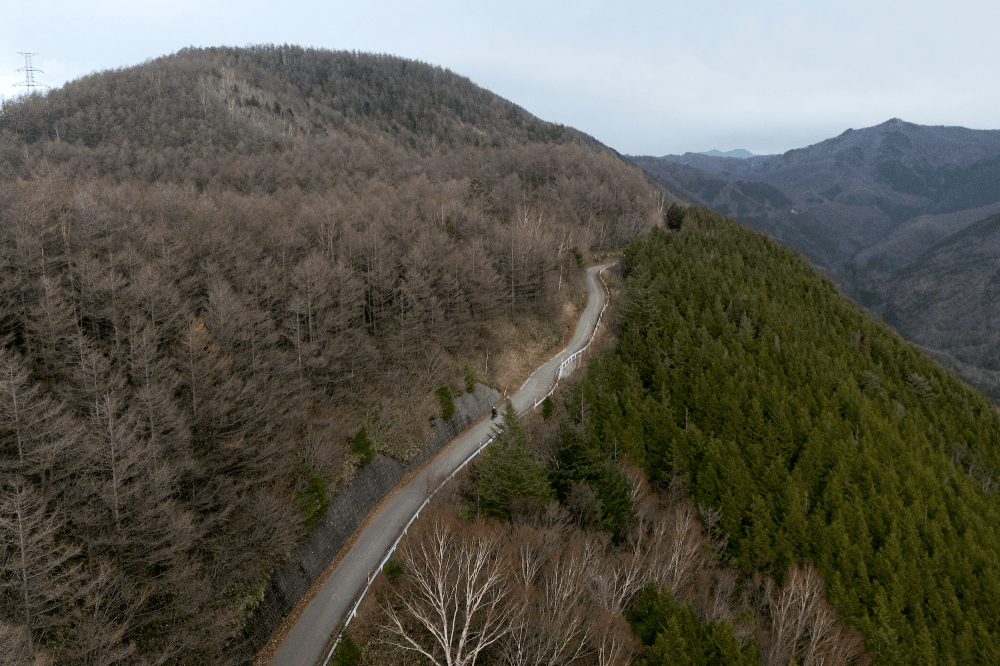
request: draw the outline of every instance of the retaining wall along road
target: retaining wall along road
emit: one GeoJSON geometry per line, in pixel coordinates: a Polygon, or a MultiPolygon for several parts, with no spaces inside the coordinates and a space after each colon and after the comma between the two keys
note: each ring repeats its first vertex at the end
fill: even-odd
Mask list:
{"type": "Polygon", "coordinates": [[[324,571],[374,506],[410,472],[428,459],[491,408],[500,398],[499,392],[478,383],[475,391],[455,398],[455,414],[447,421],[437,420],[417,455],[408,461],[402,462],[377,454],[371,463],[356,473],[331,500],[330,508],[317,523],[314,530],[272,575],[261,602],[249,620],[242,635],[227,656],[226,662],[232,664],[252,664],[260,650],[280,623],[324,571]]]}

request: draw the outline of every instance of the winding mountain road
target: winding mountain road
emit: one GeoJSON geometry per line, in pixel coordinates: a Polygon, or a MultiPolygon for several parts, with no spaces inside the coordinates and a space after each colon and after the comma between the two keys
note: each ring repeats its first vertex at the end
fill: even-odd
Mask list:
{"type": "MultiPolygon", "coordinates": [[[[327,656],[331,635],[349,612],[358,596],[365,588],[371,573],[377,569],[413,516],[440,484],[469,459],[494,432],[494,422],[487,415],[443,448],[387,500],[374,509],[361,533],[342,556],[339,564],[302,612],[297,622],[288,632],[271,662],[271,666],[314,666],[327,656]]],[[[606,290],[597,281],[598,274],[612,264],[605,264],[587,269],[588,303],[578,323],[570,344],[562,351],[534,372],[510,399],[515,409],[520,416],[533,409],[550,391],[564,362],[589,344],[606,302],[606,290]]],[[[561,374],[567,374],[575,367],[568,364],[561,374]]]]}

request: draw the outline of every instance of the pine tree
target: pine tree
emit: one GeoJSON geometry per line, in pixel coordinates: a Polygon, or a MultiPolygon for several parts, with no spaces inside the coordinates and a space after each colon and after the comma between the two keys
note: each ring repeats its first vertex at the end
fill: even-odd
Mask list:
{"type": "Polygon", "coordinates": [[[483,510],[491,515],[502,516],[509,512],[511,499],[518,496],[535,498],[542,501],[549,499],[553,495],[544,468],[536,459],[528,441],[527,435],[520,423],[512,404],[508,401],[503,417],[503,427],[486,450],[485,455],[479,466],[480,478],[476,485],[476,492],[480,497],[483,510]]]}

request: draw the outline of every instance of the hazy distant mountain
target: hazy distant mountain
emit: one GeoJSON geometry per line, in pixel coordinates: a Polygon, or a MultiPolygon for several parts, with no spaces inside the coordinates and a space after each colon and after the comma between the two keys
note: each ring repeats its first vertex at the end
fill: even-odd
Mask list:
{"type": "Polygon", "coordinates": [[[744,149],[736,149],[725,152],[714,149],[709,151],[700,153],[700,154],[704,155],[721,157],[746,158],[754,157],[756,155],[744,149]]]}
{"type": "Polygon", "coordinates": [[[920,213],[941,213],[981,206],[1000,200],[1000,131],[920,126],[894,119],[875,127],[859,130],[848,130],[839,136],[805,148],[789,151],[783,154],[735,160],[690,153],[680,156],[667,156],[659,159],[697,168],[730,181],[758,180],[780,188],[794,201],[811,207],[833,202],[854,206],[871,206],[879,210],[893,226],[920,213]]]}
{"type": "MultiPolygon", "coordinates": [[[[1000,311],[991,300],[968,301],[962,290],[973,289],[968,263],[949,263],[943,259],[960,247],[967,250],[977,235],[962,236],[962,231],[1000,211],[1000,131],[957,127],[923,126],[893,119],[874,127],[847,131],[834,138],[783,154],[736,159],[699,153],[632,158],[663,183],[806,254],[814,264],[829,274],[844,292],[887,319],[915,341],[980,368],[997,363],[997,348],[980,339],[968,353],[974,331],[1000,330],[1000,311]],[[935,306],[924,308],[902,296],[918,274],[935,286],[935,306]],[[944,330],[933,332],[925,326],[927,316],[947,323],[944,330]],[[976,316],[989,324],[972,324],[976,316]]],[[[984,384],[980,376],[976,382],[1000,400],[1000,382],[984,384]]],[[[995,263],[999,252],[976,253],[981,264],[995,263]]],[[[977,271],[975,280],[988,279],[977,271]]]]}

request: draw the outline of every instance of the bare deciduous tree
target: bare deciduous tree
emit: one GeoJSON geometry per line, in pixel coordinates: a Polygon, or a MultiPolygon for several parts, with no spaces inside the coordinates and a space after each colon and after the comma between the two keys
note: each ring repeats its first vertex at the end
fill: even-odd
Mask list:
{"type": "Polygon", "coordinates": [[[515,552],[508,554],[508,558],[512,562],[511,575],[515,584],[526,587],[533,586],[536,582],[545,557],[544,546],[541,536],[538,531],[523,525],[516,528],[510,538],[510,542],[513,546],[515,552]]]}
{"type": "Polygon", "coordinates": [[[600,560],[590,573],[593,596],[605,610],[611,613],[620,613],[649,580],[648,557],[635,547],[616,553],[610,553],[600,560]]]}
{"type": "Polygon", "coordinates": [[[47,666],[52,663],[51,656],[36,648],[32,643],[29,632],[22,625],[12,625],[0,619],[0,664],[23,664],[27,666],[47,666]]]}
{"type": "Polygon", "coordinates": [[[704,622],[710,622],[722,619],[733,620],[734,595],[736,591],[738,579],[736,570],[731,568],[720,568],[712,572],[712,582],[710,586],[710,601],[705,605],[704,616],[704,622]]]}
{"type": "MultiPolygon", "coordinates": [[[[529,554],[537,585],[520,585],[516,598],[511,601],[512,611],[509,631],[505,633],[501,645],[504,660],[510,666],[558,666],[571,663],[592,650],[591,641],[595,628],[592,610],[588,605],[588,572],[594,563],[594,550],[581,543],[546,548],[544,563],[538,566],[538,553],[529,554]]],[[[518,546],[518,557],[526,551],[518,546]]]]}
{"type": "Polygon", "coordinates": [[[650,577],[661,587],[667,586],[680,598],[684,589],[693,581],[698,570],[704,563],[706,557],[705,548],[705,541],[698,523],[695,510],[690,501],[672,503],[666,509],[659,511],[651,517],[645,543],[642,546],[649,557],[650,577]]]}
{"type": "Polygon", "coordinates": [[[638,651],[640,644],[625,619],[619,614],[606,614],[598,620],[593,640],[598,666],[626,666],[630,664],[638,651]]]}
{"type": "Polygon", "coordinates": [[[385,628],[396,639],[398,648],[420,652],[436,666],[473,666],[482,651],[497,641],[509,627],[510,610],[505,602],[510,586],[500,559],[498,535],[494,529],[481,524],[471,533],[459,534],[445,518],[437,518],[425,533],[404,544],[399,552],[407,573],[409,585],[406,594],[398,595],[399,609],[391,604],[386,607],[388,620],[385,628]]]}
{"type": "Polygon", "coordinates": [[[57,471],[62,465],[67,451],[72,445],[72,424],[64,406],[47,394],[38,384],[31,381],[27,363],[19,354],[0,348],[0,464],[7,475],[15,471],[23,474],[36,475],[47,485],[54,483],[61,474],[57,471]]]}
{"type": "Polygon", "coordinates": [[[762,642],[762,664],[777,666],[795,658],[806,666],[840,666],[856,660],[864,654],[863,642],[858,633],[839,624],[834,611],[825,600],[824,581],[812,565],[791,568],[783,587],[779,591],[770,577],[764,581],[763,592],[771,630],[762,642]]]}
{"type": "Polygon", "coordinates": [[[35,638],[47,629],[65,621],[65,616],[52,612],[58,607],[73,603],[73,584],[79,568],[70,562],[79,552],[78,548],[59,543],[56,538],[61,524],[56,517],[49,515],[42,499],[26,478],[18,474],[6,480],[0,493],[0,543],[5,544],[6,555],[0,561],[0,591],[10,600],[13,607],[11,616],[17,618],[24,630],[25,649],[32,659],[36,657],[39,647],[35,638]]]}

